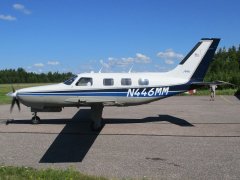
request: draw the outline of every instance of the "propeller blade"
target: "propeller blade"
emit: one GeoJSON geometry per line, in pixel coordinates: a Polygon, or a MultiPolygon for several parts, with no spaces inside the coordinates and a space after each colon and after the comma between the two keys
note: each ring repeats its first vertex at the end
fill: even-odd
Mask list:
{"type": "Polygon", "coordinates": [[[13,93],[15,93],[15,89],[12,84],[12,89],[13,93]]]}
{"type": "Polygon", "coordinates": [[[13,98],[11,103],[10,112],[12,113],[13,108],[15,103],[15,98],[13,98]]]}
{"type": "Polygon", "coordinates": [[[10,110],[11,114],[15,104],[17,104],[18,110],[20,111],[21,110],[20,106],[20,102],[17,98],[17,94],[15,93],[16,91],[14,87],[13,86],[12,84],[11,88],[12,86],[12,93],[8,93],[8,95],[12,97],[11,108],[10,106],[10,110]]]}
{"type": "Polygon", "coordinates": [[[17,104],[19,112],[21,110],[19,100],[17,99],[15,99],[16,104],[17,104]]]}

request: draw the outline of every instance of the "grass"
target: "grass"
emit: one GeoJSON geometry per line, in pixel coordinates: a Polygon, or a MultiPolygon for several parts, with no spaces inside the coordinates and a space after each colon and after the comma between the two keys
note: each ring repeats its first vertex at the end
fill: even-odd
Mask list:
{"type": "Polygon", "coordinates": [[[76,180],[107,180],[107,178],[103,177],[92,176],[83,174],[71,168],[64,170],[46,169],[42,169],[38,170],[33,168],[27,167],[21,167],[5,166],[1,166],[0,169],[0,180],[50,180],[76,180]]]}

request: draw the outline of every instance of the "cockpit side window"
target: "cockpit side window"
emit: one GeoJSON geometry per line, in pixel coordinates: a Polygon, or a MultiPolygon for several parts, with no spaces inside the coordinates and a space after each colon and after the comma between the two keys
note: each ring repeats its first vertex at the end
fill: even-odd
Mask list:
{"type": "Polygon", "coordinates": [[[78,82],[77,81],[76,86],[92,86],[93,82],[92,78],[87,77],[83,77],[81,78],[80,78],[78,82]]]}
{"type": "Polygon", "coordinates": [[[64,82],[65,85],[71,85],[75,80],[78,76],[76,75],[74,76],[69,79],[65,81],[64,82]]]}

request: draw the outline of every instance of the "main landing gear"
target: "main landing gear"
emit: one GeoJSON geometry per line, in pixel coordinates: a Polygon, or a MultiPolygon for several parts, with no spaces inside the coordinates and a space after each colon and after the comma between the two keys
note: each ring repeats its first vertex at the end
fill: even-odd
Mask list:
{"type": "Polygon", "coordinates": [[[96,105],[92,105],[91,108],[91,129],[94,131],[100,131],[102,129],[103,125],[103,121],[102,114],[104,106],[101,104],[94,104],[96,105]]]}
{"type": "Polygon", "coordinates": [[[33,112],[32,123],[33,124],[39,124],[40,123],[40,119],[37,115],[37,112],[33,112]]]}
{"type": "MultiPolygon", "coordinates": [[[[102,115],[104,106],[101,104],[95,104],[91,106],[91,129],[94,131],[100,131],[102,128],[104,124],[103,125],[103,120],[102,115]]],[[[37,115],[37,112],[33,112],[32,123],[33,124],[38,124],[40,123],[40,119],[37,115]]]]}

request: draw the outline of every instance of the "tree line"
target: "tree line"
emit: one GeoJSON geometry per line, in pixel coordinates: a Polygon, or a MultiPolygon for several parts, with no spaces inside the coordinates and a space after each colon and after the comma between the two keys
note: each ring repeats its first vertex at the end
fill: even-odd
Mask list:
{"type": "Polygon", "coordinates": [[[62,82],[67,79],[74,75],[70,72],[66,73],[61,73],[57,72],[51,73],[53,72],[43,73],[39,74],[31,72],[27,72],[22,68],[18,68],[17,70],[13,69],[10,69],[0,70],[0,82],[1,84],[8,83],[49,83],[62,82]]]}
{"type": "MultiPolygon", "coordinates": [[[[213,81],[220,80],[229,82],[236,85],[240,88],[240,44],[239,47],[237,47],[233,46],[227,49],[225,47],[221,48],[220,47],[214,56],[214,59],[209,68],[205,78],[204,80],[207,81],[213,81]]],[[[22,68],[15,69],[10,69],[0,70],[0,83],[47,83],[62,82],[67,79],[73,75],[71,72],[65,73],[53,72],[43,73],[39,74],[31,72],[26,72],[23,68],[22,68]]]]}
{"type": "Polygon", "coordinates": [[[240,44],[238,48],[234,46],[231,47],[227,49],[225,47],[223,48],[219,48],[219,49],[214,56],[214,59],[209,68],[204,80],[207,81],[213,81],[220,80],[224,81],[229,82],[236,85],[236,86],[240,87],[240,44]]]}

